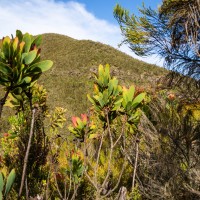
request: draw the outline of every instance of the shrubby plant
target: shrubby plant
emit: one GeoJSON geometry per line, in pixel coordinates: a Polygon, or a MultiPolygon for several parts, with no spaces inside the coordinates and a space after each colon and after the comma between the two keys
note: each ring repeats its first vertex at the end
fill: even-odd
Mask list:
{"type": "MultiPolygon", "coordinates": [[[[41,42],[41,36],[34,37],[27,33],[23,35],[21,31],[17,30],[15,38],[6,37],[2,39],[2,42],[0,52],[0,84],[3,85],[6,92],[0,103],[0,117],[5,103],[6,102],[7,106],[13,107],[16,111],[16,117],[11,121],[13,125],[11,131],[12,136],[17,137],[17,140],[15,146],[18,150],[18,154],[15,155],[14,164],[8,156],[6,160],[7,167],[11,167],[13,164],[16,168],[17,176],[16,181],[19,182],[21,176],[21,182],[18,197],[20,199],[25,184],[26,186],[26,199],[29,195],[29,188],[30,186],[27,181],[27,177],[32,178],[35,170],[44,164],[45,159],[41,159],[41,157],[36,158],[36,154],[34,158],[28,156],[31,152],[31,147],[43,148],[44,142],[42,139],[44,135],[38,134],[43,132],[42,130],[44,117],[45,107],[40,101],[44,97],[40,93],[42,89],[34,85],[43,72],[51,68],[53,63],[49,60],[44,61],[40,61],[40,51],[39,46],[41,42]],[[41,96],[36,101],[35,96],[41,96]],[[23,171],[21,171],[21,166],[23,166],[23,171]],[[31,139],[33,138],[37,139],[34,141],[31,139]],[[31,165],[31,159],[33,159],[32,163],[31,165]],[[9,100],[7,101],[9,95],[9,100]]],[[[34,188],[34,180],[29,182],[34,188]]],[[[41,152],[44,157],[45,155],[45,149],[41,152]]]]}
{"type": "MultiPolygon", "coordinates": [[[[119,85],[118,80],[110,75],[110,68],[108,64],[104,67],[100,64],[98,72],[95,76],[94,92],[92,96],[88,95],[88,98],[92,104],[92,107],[88,115],[82,115],[82,119],[75,117],[72,118],[73,125],[68,128],[73,135],[77,142],[77,147],[83,152],[84,158],[84,165],[85,167],[84,174],[90,183],[91,190],[94,191],[95,199],[108,198],[112,196],[116,196],[125,173],[132,171],[132,183],[125,182],[133,187],[129,187],[130,192],[134,188],[135,180],[135,175],[137,167],[138,151],[137,152],[135,160],[135,165],[131,167],[128,163],[128,143],[130,134],[137,135],[137,127],[141,114],[140,108],[145,97],[145,93],[141,93],[135,97],[135,88],[133,85],[128,89],[119,85]]],[[[135,143],[139,143],[138,138],[135,136],[135,143]]]]}
{"type": "Polygon", "coordinates": [[[30,105],[32,108],[32,95],[30,91],[32,87],[44,71],[50,69],[53,63],[49,60],[44,61],[40,61],[40,51],[39,46],[41,42],[41,35],[35,38],[27,33],[23,35],[21,31],[17,30],[15,38],[11,38],[7,36],[2,39],[2,42],[0,54],[0,84],[3,85],[6,92],[4,96],[1,100],[0,107],[0,115],[1,117],[2,110],[9,93],[16,99],[18,100],[23,110],[23,101],[26,96],[30,101],[30,105]]]}
{"type": "Polygon", "coordinates": [[[161,90],[145,92],[143,88],[131,85],[127,87],[120,85],[119,80],[111,75],[109,65],[100,65],[97,73],[94,74],[94,88],[93,93],[86,95],[91,105],[86,111],[78,116],[72,116],[72,121],[67,126],[67,109],[60,107],[48,108],[47,101],[47,91],[43,86],[37,83],[38,78],[53,65],[51,61],[40,61],[40,51],[38,46],[41,41],[41,37],[34,37],[17,31],[16,38],[6,37],[2,42],[1,48],[0,77],[4,77],[0,81],[6,92],[1,101],[1,114],[4,106],[9,106],[15,111],[15,115],[9,117],[10,129],[1,135],[0,165],[1,169],[0,178],[0,193],[10,199],[36,199],[34,198],[73,200],[92,199],[114,199],[118,200],[133,199],[179,199],[183,197],[187,199],[196,199],[200,197],[198,189],[199,178],[199,117],[186,105],[179,100],[177,90],[161,90]],[[7,179],[3,177],[4,171],[11,172],[7,179]]]}

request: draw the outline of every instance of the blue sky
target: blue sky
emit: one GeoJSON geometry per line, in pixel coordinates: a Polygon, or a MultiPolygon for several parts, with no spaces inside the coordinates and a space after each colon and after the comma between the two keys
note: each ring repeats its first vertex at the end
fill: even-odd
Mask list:
{"type": "MultiPolygon", "coordinates": [[[[17,29],[21,30],[23,33],[27,32],[33,35],[47,33],[57,33],[81,40],[83,39],[97,41],[114,47],[118,49],[118,44],[120,44],[123,39],[121,33],[120,28],[113,16],[113,8],[118,3],[132,12],[137,13],[137,8],[141,6],[143,1],[141,0],[69,0],[0,0],[0,37],[14,35],[17,29]]],[[[162,64],[159,59],[152,57],[145,58],[137,57],[127,46],[123,45],[119,50],[124,52],[138,59],[161,66],[162,64]]],[[[163,1],[161,0],[144,0],[145,5],[155,8],[163,1]]]]}
{"type": "MultiPolygon", "coordinates": [[[[162,0],[95,0],[76,0],[76,2],[82,3],[86,5],[86,9],[90,12],[94,14],[97,18],[105,19],[113,23],[116,23],[116,21],[113,16],[112,12],[114,7],[117,3],[121,5],[123,7],[128,9],[131,13],[134,12],[134,14],[138,14],[139,13],[137,8],[142,6],[143,1],[145,4],[145,6],[149,7],[149,6],[154,9],[156,9],[157,8],[160,3],[161,5],[162,0]]],[[[66,3],[66,0],[65,1],[66,3]]]]}

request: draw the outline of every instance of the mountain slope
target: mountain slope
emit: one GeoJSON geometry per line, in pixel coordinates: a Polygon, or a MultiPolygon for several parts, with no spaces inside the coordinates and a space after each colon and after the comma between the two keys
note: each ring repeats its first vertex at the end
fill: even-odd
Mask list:
{"type": "Polygon", "coordinates": [[[54,63],[53,68],[42,76],[39,82],[45,85],[48,91],[49,102],[48,102],[51,107],[58,106],[62,106],[68,109],[68,113],[71,115],[82,112],[86,109],[86,94],[88,93],[88,89],[91,89],[93,80],[92,73],[97,70],[99,64],[105,64],[107,63],[111,65],[111,73],[115,76],[124,84],[128,85],[133,84],[139,85],[145,87],[154,85],[156,80],[161,76],[167,72],[164,69],[135,59],[107,45],[87,40],[77,40],[58,34],[44,34],[42,45],[41,44],[42,51],[41,55],[42,59],[51,59],[54,63]]]}

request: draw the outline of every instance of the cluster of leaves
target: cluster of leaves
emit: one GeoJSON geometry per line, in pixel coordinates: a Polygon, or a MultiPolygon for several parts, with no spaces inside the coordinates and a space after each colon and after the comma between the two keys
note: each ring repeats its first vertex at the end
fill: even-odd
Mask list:
{"type": "Polygon", "coordinates": [[[68,128],[71,133],[75,136],[75,138],[82,142],[84,142],[86,136],[88,135],[88,138],[93,138],[97,135],[93,134],[90,133],[97,127],[91,122],[89,124],[88,118],[86,114],[81,114],[81,119],[78,117],[72,117],[73,126],[69,126],[68,128]]]}
{"type": "MultiPolygon", "coordinates": [[[[150,120],[152,124],[142,124],[145,128],[145,132],[151,132],[151,138],[145,137],[149,141],[156,140],[155,132],[160,139],[155,143],[159,146],[157,151],[153,152],[149,149],[149,156],[153,158],[156,162],[154,165],[148,162],[148,155],[143,154],[140,160],[140,166],[146,167],[145,171],[141,169],[141,174],[138,174],[140,182],[139,187],[143,197],[153,199],[199,199],[199,188],[196,187],[199,183],[199,148],[199,119],[195,113],[199,113],[199,70],[200,64],[199,44],[200,23],[199,25],[200,7],[200,2],[196,0],[163,0],[161,5],[158,10],[153,10],[144,6],[138,11],[142,14],[138,18],[133,14],[130,15],[128,10],[124,9],[118,5],[114,8],[114,15],[120,25],[121,30],[124,37],[124,42],[129,44],[130,48],[137,54],[142,56],[146,56],[154,54],[159,55],[164,59],[166,68],[173,70],[168,76],[168,81],[163,82],[165,89],[169,87],[175,91],[163,90],[156,98],[155,94],[148,111],[150,120]],[[180,76],[180,73],[191,77],[180,76]],[[142,176],[143,171],[147,177],[142,176]],[[150,167],[146,166],[147,161],[150,167]],[[147,187],[150,183],[151,187],[147,187]],[[147,185],[146,189],[143,185],[147,185]]],[[[145,148],[149,148],[147,143],[145,148]]]]}
{"type": "Polygon", "coordinates": [[[99,64],[104,64],[109,63],[111,67],[111,73],[116,76],[122,85],[128,85],[132,83],[137,86],[142,86],[146,88],[153,86],[156,80],[161,76],[168,72],[163,68],[159,68],[154,65],[143,62],[132,57],[110,46],[101,43],[88,40],[76,40],[63,35],[49,33],[42,35],[41,56],[44,59],[50,59],[54,62],[54,66],[52,70],[46,72],[45,76],[41,76],[40,81],[48,90],[48,96],[51,98],[48,102],[49,107],[53,108],[57,105],[66,108],[68,114],[67,120],[71,120],[71,116],[78,115],[86,112],[86,108],[90,105],[84,93],[90,93],[93,89],[93,77],[91,72],[97,72],[99,64]],[[81,104],[78,102],[81,98],[81,104]]]}
{"type": "Polygon", "coordinates": [[[174,45],[178,46],[179,45],[185,43],[190,42],[196,46],[197,54],[199,54],[198,49],[199,43],[198,45],[199,36],[198,38],[199,28],[199,22],[198,17],[200,13],[200,2],[195,0],[164,0],[159,10],[160,14],[169,16],[170,20],[169,21],[169,27],[173,29],[173,33],[172,37],[174,40],[174,45]],[[179,34],[182,33],[182,36],[179,34]]]}
{"type": "Polygon", "coordinates": [[[128,89],[119,85],[118,81],[115,77],[111,78],[110,75],[110,69],[109,65],[106,65],[104,69],[102,65],[99,66],[99,71],[98,75],[95,75],[95,79],[96,79],[94,87],[94,94],[92,97],[88,94],[88,98],[93,105],[95,110],[99,113],[99,116],[102,121],[106,122],[107,120],[107,114],[110,121],[111,123],[117,116],[118,111],[121,114],[125,114],[129,117],[128,120],[130,122],[135,118],[134,115],[136,111],[138,105],[143,101],[145,97],[145,93],[141,93],[136,97],[134,96],[135,90],[134,86],[132,86],[128,89]]]}
{"type": "MultiPolygon", "coordinates": [[[[187,199],[198,199],[199,197],[197,186],[199,181],[198,177],[199,167],[199,159],[197,159],[199,152],[199,137],[198,135],[200,126],[199,119],[195,118],[191,109],[185,110],[186,105],[180,104],[180,100],[174,91],[162,90],[164,91],[159,91],[150,104],[150,119],[153,124],[155,129],[154,132],[158,135],[158,140],[156,143],[160,147],[150,156],[153,156],[156,162],[156,167],[150,164],[151,168],[148,167],[147,179],[143,178],[139,179],[147,183],[153,182],[148,194],[151,198],[178,199],[182,198],[187,199]],[[196,173],[196,178],[192,178],[190,177],[196,173]],[[164,190],[166,194],[162,194],[164,190]],[[162,185],[166,187],[164,189],[162,185]]],[[[144,188],[139,191],[141,191],[145,192],[144,188]]]]}
{"type": "Polygon", "coordinates": [[[73,176],[74,182],[77,183],[79,182],[79,180],[82,176],[84,171],[83,158],[82,152],[78,151],[74,152],[73,150],[71,157],[71,169],[73,176]]]}
{"type": "Polygon", "coordinates": [[[119,85],[118,80],[110,75],[110,69],[109,65],[104,66],[100,65],[98,70],[98,74],[95,74],[94,91],[93,95],[87,95],[93,107],[90,110],[90,115],[82,114],[81,119],[78,117],[72,117],[73,126],[69,126],[69,130],[78,141],[77,145],[80,150],[83,153],[84,157],[85,174],[90,183],[91,190],[95,190],[96,199],[110,196],[115,190],[119,188],[119,183],[122,179],[122,173],[126,174],[125,171],[130,171],[130,166],[127,165],[126,146],[122,147],[126,142],[128,135],[136,132],[141,114],[140,106],[141,107],[146,95],[145,93],[136,94],[134,85],[128,89],[119,85]],[[118,150],[123,147],[123,153],[118,150]],[[106,151],[106,149],[110,149],[110,151],[106,151]],[[107,160],[103,159],[107,157],[107,160]]]}
{"type": "Polygon", "coordinates": [[[46,116],[50,117],[50,122],[52,130],[53,131],[55,131],[58,127],[63,128],[63,125],[66,120],[65,115],[66,111],[67,110],[61,107],[56,107],[54,111],[54,112],[49,115],[46,116]]]}
{"type": "Polygon", "coordinates": [[[40,50],[38,47],[41,42],[41,35],[35,38],[27,33],[23,35],[18,29],[15,38],[11,39],[7,36],[8,37],[3,38],[2,43],[0,55],[0,71],[1,75],[0,84],[5,86],[7,90],[9,90],[17,99],[21,99],[20,95],[22,91],[26,92],[29,88],[33,86],[35,82],[41,75],[45,71],[52,67],[52,61],[46,60],[48,61],[40,61],[40,50]]]}
{"type": "Polygon", "coordinates": [[[164,0],[158,10],[153,10],[144,6],[139,11],[141,16],[137,18],[134,14],[130,15],[128,11],[119,5],[116,6],[114,10],[114,15],[120,25],[121,30],[124,37],[124,42],[129,44],[130,48],[138,55],[142,56],[146,56],[154,54],[159,55],[164,58],[166,67],[175,71],[181,72],[182,74],[191,76],[199,79],[199,34],[200,30],[199,21],[200,8],[199,1],[195,0],[164,0]]]}
{"type": "Polygon", "coordinates": [[[20,189],[18,198],[21,196],[25,178],[26,175],[28,180],[26,184],[26,193],[31,186],[33,191],[29,193],[34,193],[35,188],[39,188],[39,186],[34,184],[41,178],[39,177],[34,180],[33,178],[37,173],[39,175],[42,171],[42,167],[46,161],[48,149],[46,145],[44,130],[44,114],[46,110],[46,92],[44,88],[36,83],[41,74],[51,68],[53,62],[49,60],[40,61],[40,50],[39,46],[41,42],[41,36],[35,37],[27,33],[23,35],[21,31],[17,30],[15,38],[6,37],[2,39],[2,41],[0,52],[0,83],[6,92],[0,103],[0,116],[1,116],[4,104],[15,109],[17,115],[9,119],[12,126],[10,131],[8,131],[10,137],[6,137],[8,145],[3,144],[2,148],[6,147],[9,153],[3,155],[2,157],[5,167],[11,168],[15,168],[17,176],[14,188],[20,189]],[[35,113],[36,108],[38,110],[37,115],[31,119],[30,114],[31,112],[35,113]],[[33,141],[31,141],[33,133],[35,132],[33,141]],[[32,158],[28,157],[30,152],[32,158]],[[21,181],[21,187],[19,185],[21,181]],[[22,166],[24,166],[22,171],[22,166]],[[27,168],[28,161],[29,163],[27,168]]]}
{"type": "MultiPolygon", "coordinates": [[[[37,80],[33,77],[40,76],[42,72],[49,68],[51,61],[38,62],[40,50],[34,44],[26,51],[19,55],[20,44],[26,46],[26,41],[30,45],[28,33],[22,36],[17,32],[19,40],[16,57],[9,57],[16,60],[19,56],[18,64],[22,67],[21,76],[24,81],[16,83],[17,79],[4,82],[5,89],[9,94],[6,105],[16,108],[16,116],[11,118],[10,122],[12,126],[7,139],[14,141],[14,146],[1,145],[3,149],[9,148],[8,155],[2,155],[3,164],[10,170],[14,167],[16,168],[16,180],[11,198],[16,198],[19,188],[23,191],[17,195],[26,198],[40,194],[45,199],[55,198],[66,199],[122,199],[128,197],[132,199],[178,199],[182,198],[189,199],[199,198],[198,190],[199,180],[192,177],[198,176],[199,166],[199,121],[191,115],[190,111],[180,106],[175,91],[164,91],[155,94],[147,109],[141,110],[149,98],[144,91],[133,86],[127,88],[121,86],[116,78],[111,76],[109,65],[100,65],[95,77],[93,94],[87,96],[92,105],[87,114],[81,114],[81,117],[72,117],[72,123],[68,128],[68,133],[65,125],[66,119],[66,109],[57,106],[54,112],[49,112],[46,103],[47,93],[44,87],[33,83],[37,80]],[[26,164],[24,188],[21,179],[23,174],[22,167],[26,164]],[[29,147],[29,158],[25,160],[25,156],[29,147]]],[[[11,63],[5,66],[0,64],[2,74],[11,77],[11,68],[14,72],[19,69],[17,65],[12,67],[11,63]],[[6,67],[10,69],[9,73],[5,72],[6,67]]],[[[6,39],[2,43],[5,52],[6,46],[12,53],[15,39],[6,39]]],[[[13,180],[7,179],[8,185],[6,191],[10,190],[13,180]]],[[[36,40],[30,36],[32,45],[36,40]]],[[[5,183],[4,179],[0,176],[0,181],[5,183]]]]}

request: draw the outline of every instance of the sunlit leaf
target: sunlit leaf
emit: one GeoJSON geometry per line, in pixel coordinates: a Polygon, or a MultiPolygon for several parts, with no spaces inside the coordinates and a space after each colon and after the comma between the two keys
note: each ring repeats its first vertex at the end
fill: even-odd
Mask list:
{"type": "Polygon", "coordinates": [[[36,57],[37,53],[37,50],[33,50],[29,52],[28,52],[26,56],[25,56],[23,60],[24,60],[25,64],[29,65],[30,64],[33,62],[36,57]]]}
{"type": "Polygon", "coordinates": [[[8,175],[5,189],[5,197],[11,189],[14,182],[16,176],[15,169],[12,169],[9,175],[8,175]]]}
{"type": "Polygon", "coordinates": [[[52,67],[53,63],[51,60],[47,60],[43,61],[36,63],[32,65],[31,64],[30,71],[33,71],[37,69],[37,70],[41,70],[41,72],[47,71],[48,70],[52,67]]]}
{"type": "Polygon", "coordinates": [[[128,101],[132,101],[135,91],[135,87],[133,86],[131,86],[127,92],[127,95],[128,101]]]}
{"type": "Polygon", "coordinates": [[[38,35],[32,43],[36,45],[37,46],[39,46],[41,44],[42,40],[42,36],[40,34],[39,37],[38,35]]]}
{"type": "Polygon", "coordinates": [[[140,104],[144,99],[146,95],[146,93],[141,93],[133,100],[132,107],[132,108],[136,108],[138,104],[140,104]]]}
{"type": "Polygon", "coordinates": [[[23,35],[23,39],[22,39],[25,43],[24,50],[27,54],[30,50],[31,44],[32,41],[31,40],[31,35],[30,35],[27,33],[23,35]]]}

